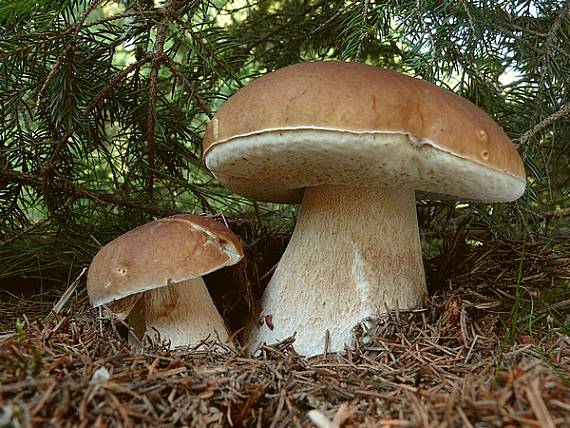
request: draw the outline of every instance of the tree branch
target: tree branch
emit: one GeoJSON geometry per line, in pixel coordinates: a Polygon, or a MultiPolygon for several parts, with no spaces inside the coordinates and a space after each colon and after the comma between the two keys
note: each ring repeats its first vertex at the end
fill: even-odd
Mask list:
{"type": "Polygon", "coordinates": [[[120,72],[96,95],[91,103],[83,110],[82,114],[85,116],[89,114],[100,102],[103,99],[107,96],[116,85],[120,82],[129,74],[136,69],[140,68],[143,65],[152,60],[152,55],[147,55],[142,58],[134,63],[131,64],[120,72]]]}
{"type": "Polygon", "coordinates": [[[210,119],[214,116],[206,101],[197,93],[192,84],[177,68],[176,64],[168,57],[164,57],[168,67],[175,76],[175,77],[179,79],[186,88],[192,98],[196,101],[199,106],[210,119]]]}
{"type": "Polygon", "coordinates": [[[4,169],[0,171],[0,184],[7,182],[19,183],[30,186],[42,192],[48,188],[52,191],[66,193],[71,197],[88,199],[104,205],[113,205],[136,209],[155,214],[164,215],[168,215],[180,212],[177,210],[164,208],[152,203],[145,203],[136,201],[113,194],[97,193],[77,185],[67,179],[57,172],[55,173],[53,178],[46,183],[41,179],[30,174],[21,173],[11,170],[4,169]]]}
{"type": "Polygon", "coordinates": [[[203,41],[201,37],[194,32],[190,25],[178,17],[174,17],[175,21],[181,25],[191,36],[200,46],[204,48],[215,62],[219,66],[241,87],[243,86],[241,80],[227,64],[223,60],[219,59],[215,52],[203,41]]]}
{"type": "Polygon", "coordinates": [[[149,167],[146,189],[149,200],[153,200],[154,186],[155,165],[156,157],[156,136],[155,132],[156,122],[156,103],[158,92],[158,74],[162,63],[166,55],[164,52],[164,45],[169,18],[173,2],[169,1],[164,7],[163,17],[158,25],[155,49],[152,55],[152,67],[150,77],[148,109],[147,144],[148,169],[149,167]]]}
{"type": "Polygon", "coordinates": [[[566,104],[566,105],[556,112],[552,114],[538,123],[532,128],[524,133],[516,142],[515,140],[515,145],[520,146],[525,144],[537,134],[558,120],[561,119],[570,113],[570,104],[566,104]]]}

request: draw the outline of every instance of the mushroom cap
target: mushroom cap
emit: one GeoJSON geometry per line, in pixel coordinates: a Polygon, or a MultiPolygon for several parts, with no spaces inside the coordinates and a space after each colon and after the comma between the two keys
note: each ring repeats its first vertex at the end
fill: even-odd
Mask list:
{"type": "MultiPolygon", "coordinates": [[[[94,258],[89,268],[87,279],[87,290],[92,306],[99,306],[142,292],[202,276],[226,266],[236,264],[243,256],[243,250],[240,241],[229,229],[209,218],[188,214],[181,214],[160,219],[140,226],[118,237],[101,248],[94,258]]],[[[118,308],[124,306],[117,302],[118,308]]]]}
{"type": "Polygon", "coordinates": [[[515,147],[502,129],[482,110],[466,99],[427,82],[391,71],[362,64],[339,62],[314,62],[292,65],[267,74],[244,87],[228,99],[208,125],[203,143],[205,163],[219,181],[235,192],[256,200],[275,202],[301,202],[304,187],[326,185],[369,186],[407,186],[426,193],[449,197],[493,202],[514,200],[521,196],[525,187],[525,173],[523,163],[515,147]]]}

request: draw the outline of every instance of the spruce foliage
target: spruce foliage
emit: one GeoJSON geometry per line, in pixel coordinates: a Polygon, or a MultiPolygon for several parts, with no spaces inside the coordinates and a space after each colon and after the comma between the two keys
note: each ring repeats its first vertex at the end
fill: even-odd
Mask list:
{"type": "Polygon", "coordinates": [[[456,207],[449,203],[421,203],[420,218],[424,227],[434,230],[447,229],[451,223],[500,236],[520,239],[522,232],[543,233],[546,223],[554,233],[569,233],[563,210],[570,207],[570,1],[485,1],[195,0],[60,0],[56,1],[0,0],[0,277],[40,269],[75,266],[88,262],[101,243],[153,217],[183,211],[265,216],[276,212],[280,207],[263,205],[254,211],[251,202],[226,191],[201,164],[201,141],[205,124],[225,99],[248,81],[270,70],[301,61],[333,59],[362,62],[390,68],[436,83],[474,101],[502,124],[525,158],[530,188],[522,200],[510,205],[456,207]]]}

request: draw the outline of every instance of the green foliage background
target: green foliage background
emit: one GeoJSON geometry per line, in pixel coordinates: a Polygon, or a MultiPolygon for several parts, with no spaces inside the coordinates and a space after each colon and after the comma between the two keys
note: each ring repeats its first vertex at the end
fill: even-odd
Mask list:
{"type": "Polygon", "coordinates": [[[0,279],[18,274],[40,275],[47,271],[71,271],[88,262],[101,244],[150,218],[178,211],[222,213],[274,225],[290,224],[292,209],[271,205],[255,205],[218,185],[201,163],[201,141],[206,121],[232,93],[252,79],[274,69],[301,61],[334,59],[374,64],[432,81],[472,100],[493,116],[517,144],[528,170],[528,191],[519,202],[506,205],[458,205],[447,202],[423,202],[418,206],[423,231],[439,237],[462,226],[478,240],[493,237],[520,239],[526,231],[531,235],[569,236],[565,207],[570,209],[570,1],[389,1],[290,0],[100,1],[62,0],[58,1],[0,0],[0,279]]]}

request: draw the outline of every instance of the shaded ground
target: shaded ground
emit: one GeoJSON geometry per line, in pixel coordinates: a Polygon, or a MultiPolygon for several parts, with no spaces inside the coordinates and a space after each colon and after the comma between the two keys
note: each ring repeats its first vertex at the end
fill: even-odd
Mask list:
{"type": "Polygon", "coordinates": [[[61,314],[46,322],[24,323],[0,336],[0,426],[60,426],[284,426],[475,427],[527,426],[570,427],[570,321],[567,317],[570,273],[568,249],[552,243],[548,245],[495,242],[480,247],[459,249],[451,264],[445,257],[426,262],[433,294],[423,310],[390,314],[379,320],[375,329],[362,333],[358,344],[344,353],[308,359],[297,356],[292,340],[261,349],[254,358],[219,344],[209,343],[198,349],[173,352],[153,348],[137,354],[128,349],[117,331],[119,327],[89,308],[83,287],[79,288],[61,314]]]}

